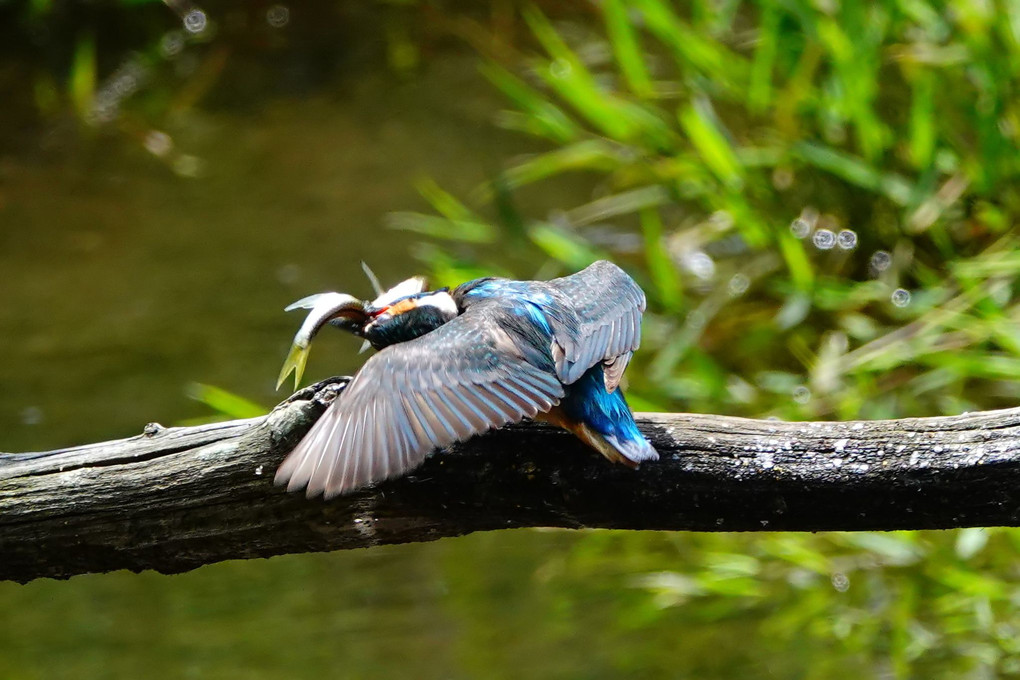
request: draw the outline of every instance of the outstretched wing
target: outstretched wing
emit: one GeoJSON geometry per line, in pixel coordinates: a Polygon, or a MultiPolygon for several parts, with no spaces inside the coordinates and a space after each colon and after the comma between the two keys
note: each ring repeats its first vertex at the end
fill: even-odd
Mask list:
{"type": "Polygon", "coordinates": [[[572,384],[596,363],[603,361],[606,387],[611,392],[617,387],[632,353],[640,344],[641,318],[646,306],[644,293],[628,274],[610,261],[598,261],[578,273],[550,281],[545,284],[563,295],[576,315],[576,324],[558,325],[554,331],[555,345],[553,351],[557,372],[563,383],[572,384]]]}
{"type": "Polygon", "coordinates": [[[565,392],[556,375],[526,362],[508,331],[499,325],[494,305],[476,305],[437,330],[407,342],[390,346],[371,358],[279,468],[275,481],[293,491],[306,487],[309,498],[323,493],[328,498],[405,472],[417,466],[431,450],[548,410],[558,403],[565,392]]]}

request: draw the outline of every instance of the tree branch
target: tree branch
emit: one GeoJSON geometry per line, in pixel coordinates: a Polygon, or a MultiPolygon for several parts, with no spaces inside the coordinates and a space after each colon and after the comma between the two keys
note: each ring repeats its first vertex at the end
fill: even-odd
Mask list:
{"type": "Polygon", "coordinates": [[[788,531],[921,529],[1018,524],[1020,513],[1020,408],[939,418],[837,423],[794,423],[686,414],[639,414],[639,424],[663,458],[636,471],[606,462],[565,432],[535,423],[509,427],[432,456],[413,474],[327,503],[284,492],[271,484],[276,467],[343,385],[335,382],[303,391],[264,418],[187,428],[150,428],[135,438],[43,453],[0,455],[0,579],[19,581],[122,569],[179,572],[220,560],[429,540],[491,529],[540,526],[715,531],[778,530],[788,531]]]}

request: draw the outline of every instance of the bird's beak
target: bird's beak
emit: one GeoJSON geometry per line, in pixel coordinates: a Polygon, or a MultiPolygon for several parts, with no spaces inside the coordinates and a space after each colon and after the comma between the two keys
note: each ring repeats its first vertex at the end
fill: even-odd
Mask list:
{"type": "Polygon", "coordinates": [[[304,371],[310,349],[310,342],[322,326],[336,319],[350,320],[352,326],[366,319],[365,303],[350,295],[338,293],[324,293],[306,297],[288,306],[284,311],[291,311],[297,309],[307,309],[311,310],[295,336],[291,347],[280,373],[277,384],[277,390],[293,371],[295,377],[295,391],[299,384],[304,371]]]}

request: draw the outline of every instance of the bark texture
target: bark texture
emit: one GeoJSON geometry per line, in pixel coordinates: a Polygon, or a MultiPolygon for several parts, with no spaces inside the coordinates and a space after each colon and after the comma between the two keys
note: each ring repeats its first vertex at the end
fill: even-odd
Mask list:
{"type": "Polygon", "coordinates": [[[329,380],[294,396],[266,417],[198,427],[165,429],[152,424],[138,437],[43,453],[0,454],[0,579],[19,581],[122,569],[179,572],[221,560],[430,540],[482,530],[539,526],[712,531],[780,530],[785,531],[927,529],[972,526],[1019,525],[1020,513],[1020,408],[939,418],[857,422],[778,422],[693,414],[638,414],[639,424],[662,458],[635,471],[609,463],[564,432],[537,423],[508,427],[434,455],[412,474],[333,501],[310,500],[272,486],[275,468],[345,383],[329,380]]]}

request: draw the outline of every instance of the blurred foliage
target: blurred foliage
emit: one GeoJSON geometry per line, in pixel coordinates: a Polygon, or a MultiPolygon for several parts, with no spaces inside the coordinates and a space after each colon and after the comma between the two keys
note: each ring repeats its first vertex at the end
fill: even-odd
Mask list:
{"type": "Polygon", "coordinates": [[[226,420],[255,418],[266,414],[268,409],[244,397],[219,387],[198,383],[192,383],[187,390],[189,397],[203,404],[213,411],[215,415],[207,417],[195,418],[178,424],[182,425],[195,425],[226,420]]]}
{"type": "MultiPolygon", "coordinates": [[[[727,535],[670,533],[594,532],[555,547],[524,590],[532,590],[545,626],[541,644],[551,649],[567,649],[580,623],[592,638],[572,652],[550,654],[552,671],[562,665],[574,670],[554,677],[588,677],[577,669],[599,667],[644,677],[740,678],[745,677],[812,678],[896,677],[911,678],[1012,677],[1020,673],[1015,610],[1018,596],[1014,555],[1019,543],[1016,531],[970,529],[951,534],[933,532],[727,535]]],[[[477,549],[479,557],[455,571],[457,611],[479,630],[489,612],[478,609],[477,600],[488,601],[503,584],[489,574],[498,573],[499,552],[477,549]]],[[[499,667],[500,648],[492,653],[489,667],[499,667]]]]}
{"type": "Polygon", "coordinates": [[[501,125],[537,138],[546,150],[519,158],[463,203],[432,185],[423,193],[442,216],[401,213],[391,224],[448,240],[418,252],[443,283],[453,283],[485,270],[525,277],[564,274],[602,256],[627,266],[649,294],[645,341],[629,375],[630,393],[640,408],[685,409],[790,419],[924,416],[1014,404],[1019,393],[1016,283],[1020,265],[1013,226],[1020,209],[1018,135],[1020,131],[1020,30],[1010,3],[885,1],[870,3],[755,2],[695,2],[681,12],[665,0],[606,0],[599,5],[602,27],[583,21],[553,22],[534,6],[522,15],[540,51],[487,62],[483,72],[515,107],[499,116],[501,125]],[[591,201],[534,217],[516,209],[537,192],[553,192],[565,181],[589,185],[591,201]]]}
{"type": "MultiPolygon", "coordinates": [[[[605,256],[628,268],[649,294],[643,346],[627,374],[634,408],[699,411],[797,419],[925,416],[1015,405],[1020,389],[1017,232],[1020,116],[1020,15],[1014,3],[885,1],[868,3],[759,2],[694,2],[681,11],[665,0],[602,0],[599,22],[553,21],[533,6],[522,12],[538,51],[491,50],[483,72],[514,106],[498,122],[538,140],[539,151],[515,160],[467,199],[458,199],[428,183],[422,193],[438,214],[395,215],[390,225],[430,235],[417,253],[443,285],[488,273],[527,278],[565,274],[605,256]],[[532,216],[516,207],[581,182],[591,200],[532,216]]],[[[592,534],[540,568],[543,573],[632,586],[643,598],[603,593],[615,609],[611,625],[616,634],[736,620],[759,636],[741,663],[730,657],[732,678],[765,667],[778,677],[995,677],[1020,675],[1015,616],[1019,596],[1014,556],[1020,533],[970,528],[959,532],[741,536],[592,534]],[[668,554],[684,564],[675,570],[645,570],[668,554]]],[[[692,653],[676,668],[701,675],[713,672],[692,653]]],[[[683,643],[711,655],[718,636],[683,643]]],[[[631,658],[643,659],[665,640],[654,637],[631,658]]]]}
{"type": "Polygon", "coordinates": [[[42,579],[25,586],[0,582],[0,674],[6,678],[279,678],[300,669],[302,677],[529,678],[690,678],[727,680],[762,677],[843,680],[862,678],[915,678],[938,679],[1017,677],[1018,669],[1016,533],[997,530],[966,530],[946,542],[942,533],[792,535],[778,534],[741,535],[551,530],[490,532],[425,544],[224,563],[169,578],[152,572],[81,576],[67,582],[42,579]]]}
{"type": "Polygon", "coordinates": [[[289,96],[309,92],[323,85],[352,56],[353,32],[362,31],[370,52],[377,50],[392,74],[407,78],[420,66],[424,31],[417,30],[427,9],[421,2],[396,0],[378,0],[368,3],[309,3],[293,9],[285,2],[244,3],[125,0],[97,3],[63,3],[46,0],[0,3],[0,84],[15,83],[21,96],[12,98],[8,115],[23,118],[25,127],[73,128],[76,142],[117,139],[127,147],[138,146],[180,177],[195,178],[203,173],[203,161],[187,151],[201,131],[199,104],[260,107],[274,94],[289,96]]]}

